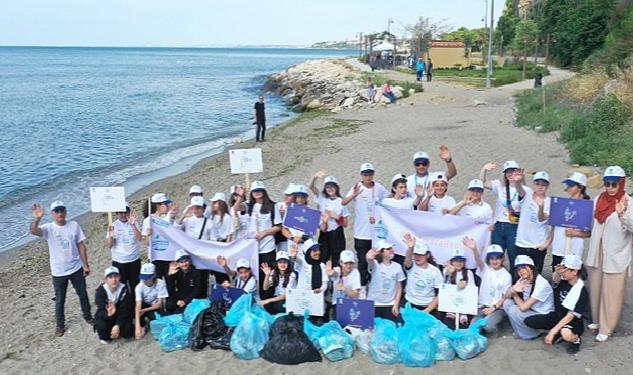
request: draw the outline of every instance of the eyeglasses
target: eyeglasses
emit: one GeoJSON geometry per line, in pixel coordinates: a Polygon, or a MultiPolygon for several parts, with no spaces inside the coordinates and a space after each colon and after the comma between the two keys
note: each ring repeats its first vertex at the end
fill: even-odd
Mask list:
{"type": "Polygon", "coordinates": [[[428,166],[429,164],[429,162],[427,161],[422,161],[418,162],[415,162],[414,165],[417,166],[428,166]]]}
{"type": "Polygon", "coordinates": [[[604,181],[604,187],[609,188],[617,188],[619,184],[619,182],[615,181],[604,181]]]}

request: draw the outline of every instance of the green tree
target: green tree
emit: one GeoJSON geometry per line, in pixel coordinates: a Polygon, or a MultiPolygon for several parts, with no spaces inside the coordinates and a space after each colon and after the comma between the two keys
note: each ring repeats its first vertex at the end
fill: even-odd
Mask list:
{"type": "Polygon", "coordinates": [[[527,60],[527,55],[530,50],[531,52],[538,43],[539,29],[537,23],[529,19],[521,21],[517,26],[512,46],[512,48],[522,53],[523,57],[523,78],[525,80],[527,60]]]}

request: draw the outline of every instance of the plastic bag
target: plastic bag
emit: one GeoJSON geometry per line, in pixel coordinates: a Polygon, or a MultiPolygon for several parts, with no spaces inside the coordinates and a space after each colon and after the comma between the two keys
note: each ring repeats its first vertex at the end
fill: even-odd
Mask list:
{"type": "Polygon", "coordinates": [[[374,334],[369,343],[369,352],[373,361],[380,364],[395,364],[401,362],[401,358],[398,349],[398,333],[396,325],[393,321],[380,318],[375,318],[375,323],[374,334]]]}
{"type": "Polygon", "coordinates": [[[317,362],[322,360],[320,354],[303,331],[303,317],[290,314],[279,318],[274,322],[270,328],[270,338],[260,353],[261,357],[273,363],[288,364],[297,364],[307,362],[317,362]]]}
{"type": "Polygon", "coordinates": [[[403,326],[398,328],[398,350],[404,365],[408,367],[429,367],[434,363],[436,352],[436,348],[435,344],[428,336],[425,332],[420,330],[420,326],[407,322],[403,326]]]}
{"type": "Polygon", "coordinates": [[[186,307],[183,313],[183,319],[187,324],[192,324],[199,313],[206,309],[210,307],[210,301],[207,299],[193,299],[186,307]]]}
{"type": "Polygon", "coordinates": [[[228,328],[224,323],[221,302],[217,301],[210,307],[204,310],[198,315],[191,326],[189,333],[189,346],[194,351],[203,349],[210,341],[222,338],[227,332],[228,328]]]}
{"type": "Polygon", "coordinates": [[[221,337],[216,339],[212,339],[207,341],[208,344],[211,349],[216,349],[230,351],[230,341],[232,336],[233,330],[232,328],[229,328],[225,334],[221,337]]]}
{"type": "Polygon", "coordinates": [[[239,323],[232,335],[230,341],[230,349],[238,358],[248,360],[258,358],[261,351],[268,340],[268,334],[269,326],[266,320],[250,312],[248,312],[239,323]]]}
{"type": "Polygon", "coordinates": [[[251,311],[251,307],[253,303],[252,296],[247,293],[239,297],[232,305],[230,309],[227,313],[224,319],[225,323],[228,327],[237,327],[240,322],[245,316],[245,315],[251,311]]]}
{"type": "Polygon", "coordinates": [[[448,336],[451,340],[451,342],[456,353],[459,358],[465,360],[473,358],[487,349],[487,339],[478,333],[480,329],[487,322],[483,319],[475,322],[467,329],[460,329],[449,333],[448,336]]]}
{"type": "Polygon", "coordinates": [[[277,315],[272,315],[269,313],[262,307],[259,304],[255,303],[256,304],[252,304],[251,311],[251,312],[257,316],[262,318],[268,322],[269,326],[271,326],[275,321],[277,319],[282,316],[283,316],[287,315],[285,313],[275,314],[277,315]]]}
{"type": "Polygon", "coordinates": [[[318,351],[319,350],[321,349],[319,342],[319,340],[318,331],[319,327],[310,322],[308,313],[306,312],[304,315],[304,324],[303,328],[304,332],[318,351]]]}
{"type": "Polygon", "coordinates": [[[156,312],[156,318],[150,322],[150,331],[153,337],[159,341],[160,335],[164,328],[171,324],[179,323],[183,322],[183,318],[182,314],[177,314],[162,316],[156,312]]]}
{"type": "Polygon", "coordinates": [[[159,345],[163,351],[170,352],[186,348],[188,345],[188,338],[190,325],[184,322],[178,323],[169,323],[162,331],[159,338],[159,345]]]}
{"type": "Polygon", "coordinates": [[[365,353],[369,353],[369,342],[372,336],[372,331],[367,329],[368,330],[363,330],[359,328],[350,326],[346,326],[344,329],[351,337],[354,341],[356,347],[361,351],[365,353]]]}
{"type": "Polygon", "coordinates": [[[454,359],[456,353],[447,335],[451,331],[446,325],[430,314],[414,308],[408,302],[401,311],[405,324],[414,324],[418,330],[425,332],[432,340],[436,347],[435,361],[449,361],[454,359]]]}
{"type": "Polygon", "coordinates": [[[337,321],[330,321],[317,329],[317,334],[319,345],[327,359],[333,362],[339,361],[345,359],[351,358],[354,350],[354,341],[345,332],[337,321]]]}

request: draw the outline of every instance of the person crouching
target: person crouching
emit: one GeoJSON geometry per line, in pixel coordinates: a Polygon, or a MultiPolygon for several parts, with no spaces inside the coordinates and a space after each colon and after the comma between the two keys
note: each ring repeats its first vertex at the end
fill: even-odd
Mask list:
{"type": "Polygon", "coordinates": [[[132,295],[128,289],[127,285],[120,282],[120,274],[118,268],[110,266],[104,271],[105,281],[96,289],[95,298],[96,310],[94,329],[97,333],[102,344],[106,344],[121,337],[126,338],[132,337],[134,333],[132,322],[133,302],[132,295]]]}

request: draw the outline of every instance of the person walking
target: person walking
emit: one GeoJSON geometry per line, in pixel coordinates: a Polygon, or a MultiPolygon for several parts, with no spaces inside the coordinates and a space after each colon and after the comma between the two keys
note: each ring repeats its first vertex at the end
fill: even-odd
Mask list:
{"type": "Polygon", "coordinates": [[[264,96],[260,95],[257,101],[254,106],[254,123],[256,126],[256,142],[265,141],[266,122],[265,109],[264,96]]]}
{"type": "Polygon", "coordinates": [[[431,82],[432,80],[432,76],[433,64],[431,58],[429,58],[427,64],[426,71],[427,71],[426,75],[427,79],[427,82],[431,82]]]}
{"type": "Polygon", "coordinates": [[[85,277],[89,275],[90,269],[88,262],[86,246],[84,242],[85,236],[77,221],[66,220],[67,211],[64,203],[60,201],[54,201],[49,207],[54,222],[40,225],[39,224],[44,214],[41,205],[37,203],[33,204],[32,209],[34,220],[30,226],[30,232],[34,235],[46,239],[48,243],[50,265],[55,293],[55,304],[56,328],[55,335],[59,337],[63,336],[65,331],[65,318],[64,311],[68,282],[71,282],[79,298],[84,320],[89,324],[94,325],[89,299],[87,294],[85,277]]]}
{"type": "Polygon", "coordinates": [[[422,58],[419,58],[416,63],[416,79],[417,81],[421,81],[421,80],[424,75],[425,64],[422,58]]]}

